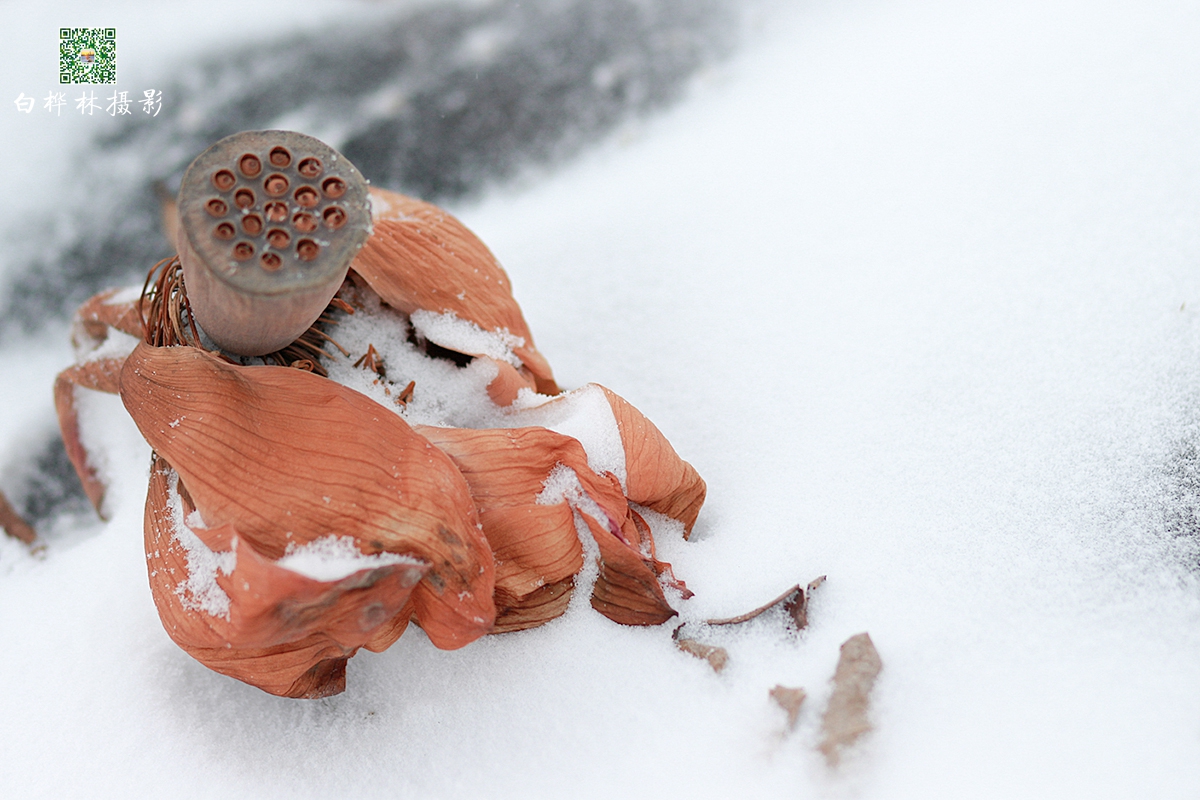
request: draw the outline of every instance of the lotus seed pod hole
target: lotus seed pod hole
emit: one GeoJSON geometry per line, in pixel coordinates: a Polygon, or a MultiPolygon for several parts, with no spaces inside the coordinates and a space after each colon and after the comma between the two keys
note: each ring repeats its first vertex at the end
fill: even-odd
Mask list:
{"type": "Polygon", "coordinates": [[[270,202],[264,208],[264,212],[267,219],[272,222],[282,222],[286,220],[288,211],[285,203],[279,202],[270,202]]]}
{"type": "Polygon", "coordinates": [[[284,249],[290,244],[290,236],[286,230],[280,228],[276,228],[268,231],[267,238],[270,245],[278,249],[284,249]]]}
{"type": "Polygon", "coordinates": [[[307,178],[317,178],[321,173],[323,168],[320,159],[313,157],[307,157],[300,161],[297,169],[300,174],[307,178]]]}
{"type": "Polygon", "coordinates": [[[239,168],[243,175],[249,178],[255,178],[260,174],[262,167],[261,162],[257,156],[247,153],[240,158],[239,163],[239,168]]]}
{"type": "Polygon", "coordinates": [[[326,227],[332,230],[336,230],[344,225],[346,221],[346,214],[344,210],[336,206],[329,206],[323,213],[323,217],[326,227]]]}
{"type": "Polygon", "coordinates": [[[297,204],[305,208],[311,208],[317,205],[319,198],[318,193],[311,187],[307,186],[303,186],[296,190],[294,196],[297,204]]]}
{"type": "Polygon", "coordinates": [[[320,253],[320,248],[318,244],[310,239],[301,239],[297,245],[297,254],[300,259],[304,261],[311,261],[317,258],[320,253]]]}
{"type": "Polygon", "coordinates": [[[269,176],[264,182],[264,189],[267,194],[276,197],[280,196],[287,192],[289,185],[289,181],[284,175],[276,173],[269,176]]]}
{"type": "Polygon", "coordinates": [[[343,196],[346,190],[346,183],[339,178],[335,177],[329,177],[322,184],[322,188],[327,196],[333,199],[337,199],[343,196]]]}
{"type": "Polygon", "coordinates": [[[236,179],[232,172],[226,169],[222,169],[214,173],[212,180],[214,186],[220,191],[225,192],[232,188],[236,183],[236,179]]]}

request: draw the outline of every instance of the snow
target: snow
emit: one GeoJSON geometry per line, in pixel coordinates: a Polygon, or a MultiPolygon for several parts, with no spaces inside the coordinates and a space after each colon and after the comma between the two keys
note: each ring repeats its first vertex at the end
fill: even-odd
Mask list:
{"type": "Polygon", "coordinates": [[[418,336],[457,352],[488,356],[494,359],[505,361],[519,368],[522,363],[512,350],[525,344],[524,339],[507,331],[486,331],[470,321],[460,319],[453,312],[439,313],[418,309],[411,316],[411,322],[418,336]]]}
{"type": "Polygon", "coordinates": [[[392,553],[363,554],[358,549],[352,536],[339,537],[332,534],[299,546],[291,543],[283,557],[275,563],[280,566],[318,581],[336,581],[360,571],[399,563],[414,564],[422,563],[417,559],[392,553]]]}
{"type": "Polygon", "coordinates": [[[598,474],[614,473],[624,489],[627,475],[624,448],[612,409],[604,393],[598,386],[588,385],[566,393],[549,402],[545,396],[522,392],[510,411],[495,419],[491,427],[511,427],[540,426],[573,438],[580,442],[587,454],[589,467],[598,474]]]}
{"type": "MultiPolygon", "coordinates": [[[[83,522],[37,556],[0,542],[0,677],[5,738],[0,794],[23,797],[520,797],[554,793],[582,797],[1193,797],[1200,782],[1200,601],[1195,535],[1168,523],[1186,518],[1200,385],[1200,155],[1194,134],[1200,127],[1200,7],[1171,1],[812,2],[762,7],[740,53],[702,73],[683,103],[625,128],[574,161],[451,208],[504,263],[537,341],[563,385],[605,384],[643,411],[708,481],[709,497],[691,541],[659,533],[658,553],[696,595],[673,603],[685,622],[736,615],[824,573],[804,634],[791,637],[764,621],[704,634],[731,653],[723,674],[672,646],[672,627],[621,628],[576,600],[562,620],[443,653],[412,629],[384,654],[359,653],[349,664],[347,693],[320,701],[282,701],[200,667],[166,638],[149,597],[141,545],[148,452],[115,397],[92,404],[112,476],[109,523],[83,522]],[[874,732],[833,772],[813,750],[841,642],[868,630],[885,665],[874,691],[874,732]],[[778,682],[810,693],[792,734],[767,692],[778,682]]],[[[0,348],[0,452],[14,465],[31,430],[51,424],[50,381],[70,361],[65,326],[0,348]]],[[[212,45],[235,9],[248,15],[239,37],[284,5],[217,4],[205,15],[156,10],[140,24],[133,4],[113,6],[118,25],[160,27],[138,70],[212,45]]],[[[85,125],[21,119],[6,105],[0,124],[31,206],[50,207],[62,182],[28,180],[84,137],[85,125]]],[[[9,104],[31,74],[36,26],[52,29],[85,7],[0,5],[21,33],[0,77],[9,104]]],[[[439,366],[463,391],[443,401],[416,393],[404,415],[436,425],[464,419],[491,377],[483,367],[439,366]]],[[[331,17],[343,6],[316,2],[289,26],[331,17]]],[[[359,368],[364,390],[383,394],[359,368]]]]}
{"type": "Polygon", "coordinates": [[[228,575],[235,569],[237,561],[236,543],[230,551],[214,551],[205,544],[192,529],[205,527],[198,511],[192,511],[185,520],[183,512],[183,502],[178,490],[178,475],[172,472],[168,479],[168,507],[171,512],[175,539],[184,550],[187,562],[186,575],[181,578],[175,589],[184,607],[229,620],[231,599],[217,581],[218,572],[228,575]]]}

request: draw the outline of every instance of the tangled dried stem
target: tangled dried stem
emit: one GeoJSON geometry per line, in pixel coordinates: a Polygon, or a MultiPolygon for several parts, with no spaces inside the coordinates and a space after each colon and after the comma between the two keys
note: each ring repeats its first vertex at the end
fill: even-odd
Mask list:
{"type": "MultiPolygon", "coordinates": [[[[142,322],[144,338],[148,344],[158,347],[184,346],[203,347],[187,295],[182,266],[178,256],[159,260],[148,272],[137,307],[142,322]]],[[[336,324],[335,310],[353,314],[353,307],[335,296],[319,318],[298,339],[281,349],[260,357],[266,363],[297,368],[327,377],[327,372],[320,362],[320,357],[333,358],[332,354],[323,348],[325,343],[331,344],[347,357],[351,353],[326,333],[325,327],[336,324]]]]}

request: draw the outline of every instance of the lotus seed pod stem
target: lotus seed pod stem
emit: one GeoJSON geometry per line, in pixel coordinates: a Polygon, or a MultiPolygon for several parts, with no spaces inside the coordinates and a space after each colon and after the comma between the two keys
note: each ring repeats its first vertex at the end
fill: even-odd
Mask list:
{"type": "Polygon", "coordinates": [[[290,131],[248,131],[225,137],[196,158],[185,173],[178,197],[179,224],[176,242],[195,322],[219,347],[236,354],[254,356],[277,351],[298,338],[320,315],[345,279],[349,265],[371,233],[371,217],[366,180],[345,157],[313,137],[290,131]]]}

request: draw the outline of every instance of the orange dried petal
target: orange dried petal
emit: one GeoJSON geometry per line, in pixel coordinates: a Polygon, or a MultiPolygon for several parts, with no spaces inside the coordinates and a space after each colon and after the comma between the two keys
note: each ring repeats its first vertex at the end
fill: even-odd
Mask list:
{"type": "Polygon", "coordinates": [[[497,405],[503,407],[509,406],[517,397],[520,390],[526,388],[537,391],[536,380],[530,371],[525,367],[518,369],[506,362],[497,360],[486,356],[478,356],[478,358],[490,361],[497,366],[497,376],[487,385],[487,391],[492,401],[497,405]]]}
{"type": "Polygon", "coordinates": [[[540,624],[565,611],[574,575],[582,568],[582,550],[574,522],[574,514],[566,502],[545,505],[537,501],[551,472],[561,464],[574,470],[585,493],[618,521],[628,509],[615,478],[597,475],[588,468],[586,454],[578,441],[542,428],[483,430],[420,427],[418,431],[449,455],[466,479],[478,508],[483,529],[496,559],[497,630],[513,630],[540,624]]]}
{"type": "Polygon", "coordinates": [[[532,336],[512,292],[509,278],[486,246],[456,218],[437,206],[381,189],[371,188],[374,231],[350,266],[377,292],[386,304],[410,314],[419,309],[439,313],[451,313],[488,331],[505,332],[523,338],[524,344],[513,349],[515,354],[534,376],[539,393],[558,394],[548,361],[535,348],[532,336]]]}
{"type": "Polygon", "coordinates": [[[514,630],[537,625],[565,612],[573,583],[567,583],[582,567],[582,553],[572,511],[566,501],[548,506],[537,501],[551,473],[560,466],[571,468],[588,498],[595,502],[606,519],[598,520],[589,514],[581,513],[600,548],[600,573],[592,597],[593,606],[615,621],[626,624],[657,624],[674,615],[656,578],[659,572],[670,567],[654,560],[649,528],[639,531],[615,475],[598,475],[588,467],[586,452],[578,441],[545,428],[531,428],[491,430],[420,428],[420,432],[450,455],[467,480],[480,511],[483,528],[497,560],[496,598],[498,607],[497,630],[514,630]]]}
{"type": "Polygon", "coordinates": [[[149,444],[173,465],[208,528],[232,525],[262,556],[280,558],[289,544],[301,545],[330,534],[353,536],[361,551],[410,554],[430,563],[430,570],[412,593],[416,618],[435,645],[448,649],[467,644],[490,630],[495,612],[492,599],[494,570],[491,553],[477,526],[479,520],[466,483],[450,459],[391,412],[357,392],[313,374],[283,367],[231,365],[192,347],[155,348],[141,343],[130,355],[121,376],[120,393],[126,407],[149,444]]]}
{"type": "Polygon", "coordinates": [[[103,502],[107,487],[100,478],[81,439],[75,393],[78,387],[117,394],[120,373],[125,359],[115,358],[104,358],[74,366],[60,372],[55,381],[54,390],[55,407],[66,452],[80,479],[86,495],[101,518],[107,518],[103,510],[103,502]]]}
{"type": "Polygon", "coordinates": [[[37,533],[17,512],[11,505],[4,493],[0,490],[0,528],[5,534],[18,539],[26,544],[32,545],[36,541],[37,533]]]}
{"type": "Polygon", "coordinates": [[[600,569],[591,600],[592,607],[617,623],[632,625],[657,625],[669,619],[677,613],[667,602],[653,566],[609,530],[605,529],[593,517],[583,516],[600,550],[600,569]]]}
{"type": "Polygon", "coordinates": [[[605,387],[601,387],[607,397],[619,430],[625,454],[626,470],[626,492],[629,500],[683,522],[686,536],[690,535],[706,495],[706,485],[694,468],[680,457],[659,429],[627,401],[605,387]]]}
{"type": "Polygon", "coordinates": [[[101,344],[107,337],[110,329],[115,329],[139,339],[143,337],[142,320],[137,308],[138,302],[136,297],[126,300],[114,302],[114,298],[128,291],[124,289],[110,289],[95,295],[78,308],[74,316],[72,333],[74,342],[77,346],[81,344],[80,339],[85,336],[94,344],[101,344]]]}
{"type": "MultiPolygon", "coordinates": [[[[409,593],[414,577],[411,565],[393,565],[393,574],[371,570],[366,587],[361,573],[338,582],[316,582],[272,564],[255,552],[246,540],[238,538],[232,525],[218,531],[196,531],[215,544],[219,539],[237,549],[238,560],[233,572],[224,582],[227,589],[239,579],[258,591],[257,614],[237,609],[246,598],[232,595],[228,616],[218,616],[185,605],[185,594],[179,591],[180,583],[189,577],[188,554],[177,537],[177,518],[170,499],[170,484],[176,475],[166,462],[158,458],[152,466],[146,506],[145,543],[151,592],[165,630],[180,647],[211,669],[275,694],[290,697],[323,697],[343,691],[345,683],[345,664],[365,638],[379,634],[369,628],[347,634],[343,611],[368,607],[375,602],[394,607],[409,593]],[[322,628],[328,619],[343,623],[339,641],[322,628]],[[254,638],[263,624],[275,631],[260,644],[254,638]],[[280,627],[289,627],[289,635],[278,636],[280,627]],[[297,605],[297,593],[308,602],[297,605]]],[[[408,621],[402,610],[394,616],[408,621]]],[[[374,622],[374,613],[365,621],[374,622]]]]}

